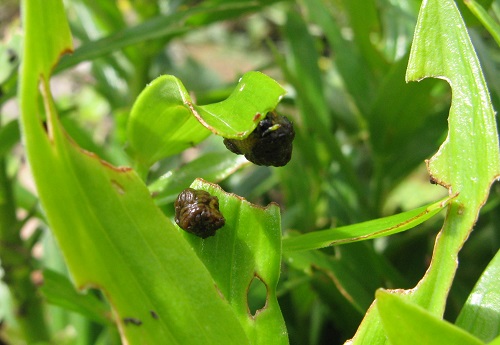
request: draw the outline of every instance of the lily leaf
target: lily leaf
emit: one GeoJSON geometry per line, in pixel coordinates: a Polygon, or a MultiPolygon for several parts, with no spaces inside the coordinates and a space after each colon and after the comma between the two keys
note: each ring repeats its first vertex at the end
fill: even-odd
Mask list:
{"type": "Polygon", "coordinates": [[[165,75],[157,78],[144,89],[135,102],[130,115],[127,128],[127,133],[133,153],[144,165],[148,166],[165,157],[173,155],[199,143],[210,135],[210,131],[203,127],[191,113],[187,104],[191,102],[190,96],[179,79],[170,75],[165,75]]]}
{"type": "Polygon", "coordinates": [[[78,147],[63,130],[53,103],[49,83],[50,72],[62,53],[71,50],[71,37],[62,2],[58,0],[40,2],[25,0],[23,4],[23,22],[25,30],[24,55],[21,71],[20,99],[22,115],[21,122],[28,157],[42,206],[51,229],[57,240],[77,288],[94,287],[101,289],[110,302],[123,342],[129,344],[154,344],[171,343],[194,344],[248,344],[248,338],[228,301],[220,295],[209,272],[174,226],[155,205],[148,190],[136,173],[131,169],[114,167],[78,147]],[[38,106],[39,101],[43,101],[45,114],[38,106]],[[41,121],[42,117],[47,119],[46,128],[41,121]]]}
{"type": "Polygon", "coordinates": [[[338,245],[387,236],[410,229],[422,223],[438,213],[449,203],[452,197],[448,197],[444,199],[415,209],[391,216],[342,227],[308,233],[283,239],[283,248],[285,252],[316,249],[334,245],[338,245]]]}
{"type": "MultiPolygon", "coordinates": [[[[469,235],[478,216],[480,209],[487,199],[490,187],[494,180],[500,176],[500,157],[498,136],[494,112],[479,62],[469,37],[467,30],[454,1],[450,0],[427,0],[422,3],[415,32],[406,75],[407,81],[417,81],[427,77],[439,78],[448,81],[454,92],[448,121],[449,125],[448,135],[438,152],[426,163],[432,180],[448,189],[451,194],[460,193],[448,206],[448,210],[444,225],[437,238],[430,266],[425,275],[416,287],[409,291],[397,291],[404,298],[424,308],[437,317],[442,317],[448,293],[456,271],[459,252],[469,235]]],[[[383,344],[387,342],[377,309],[372,306],[353,339],[352,344],[383,344]]]]}
{"type": "Polygon", "coordinates": [[[235,89],[227,99],[221,102],[200,106],[194,104],[184,86],[178,78],[169,75],[159,77],[146,87],[136,101],[130,115],[127,132],[133,154],[143,165],[149,166],[160,159],[180,152],[189,147],[197,144],[206,138],[212,132],[225,138],[244,139],[254,130],[259,121],[263,119],[269,111],[274,110],[286,91],[277,82],[262,73],[252,71],[243,75],[235,89]]]}
{"type": "Polygon", "coordinates": [[[435,345],[450,344],[473,345],[480,345],[484,343],[462,329],[433,315],[423,308],[407,302],[399,296],[380,289],[376,294],[378,303],[377,308],[380,313],[382,321],[390,342],[395,345],[417,345],[422,344],[435,345]]]}
{"type": "Polygon", "coordinates": [[[276,297],[276,288],[279,278],[281,258],[281,234],[280,213],[278,205],[272,203],[264,208],[255,205],[236,195],[226,193],[218,186],[197,178],[190,187],[206,191],[219,198],[220,211],[226,219],[226,224],[212,237],[202,239],[186,232],[183,232],[186,239],[192,246],[209,271],[216,282],[219,290],[225,297],[229,301],[247,334],[252,344],[288,344],[286,328],[276,297]],[[266,298],[261,307],[253,315],[250,311],[248,294],[250,286],[254,280],[259,280],[264,284],[267,291],[266,298]]]}
{"type": "Polygon", "coordinates": [[[258,122],[264,118],[268,112],[274,110],[279,102],[286,92],[278,83],[271,78],[259,72],[252,71],[243,75],[238,84],[230,96],[225,100],[221,102],[202,106],[193,106],[194,113],[201,123],[215,134],[232,139],[244,139],[254,130],[258,122]]]}

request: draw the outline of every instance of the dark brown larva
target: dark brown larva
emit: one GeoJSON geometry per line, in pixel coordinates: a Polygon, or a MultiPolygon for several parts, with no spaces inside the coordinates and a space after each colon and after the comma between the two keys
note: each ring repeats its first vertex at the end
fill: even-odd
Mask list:
{"type": "Polygon", "coordinates": [[[180,228],[201,238],[206,238],[214,235],[217,230],[224,226],[225,220],[219,209],[219,205],[218,198],[209,194],[208,192],[201,190],[196,190],[191,188],[187,188],[179,194],[175,202],[175,221],[180,228]]]}
{"type": "Polygon", "coordinates": [[[264,119],[260,121],[255,130],[246,138],[242,140],[232,139],[224,139],[224,143],[227,148],[234,153],[239,154],[243,154],[250,161],[257,165],[274,166],[284,166],[290,161],[292,153],[292,145],[295,134],[293,124],[285,116],[279,115],[274,112],[270,112],[264,119]]]}

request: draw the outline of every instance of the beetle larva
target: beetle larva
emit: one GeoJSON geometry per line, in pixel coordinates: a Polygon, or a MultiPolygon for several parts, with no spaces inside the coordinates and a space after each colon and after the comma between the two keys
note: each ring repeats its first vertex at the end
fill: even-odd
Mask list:
{"type": "Polygon", "coordinates": [[[218,198],[209,194],[208,192],[201,190],[196,190],[191,188],[187,188],[179,194],[174,204],[175,208],[175,221],[180,228],[203,239],[215,235],[216,230],[224,226],[225,220],[219,209],[219,205],[218,198]]]}
{"type": "Polygon", "coordinates": [[[293,125],[287,118],[274,112],[270,112],[264,119],[260,121],[255,130],[246,138],[242,140],[224,138],[224,143],[227,148],[234,153],[239,154],[243,154],[248,160],[257,165],[274,166],[284,166],[290,161],[292,153],[292,143],[295,136],[293,125]]]}

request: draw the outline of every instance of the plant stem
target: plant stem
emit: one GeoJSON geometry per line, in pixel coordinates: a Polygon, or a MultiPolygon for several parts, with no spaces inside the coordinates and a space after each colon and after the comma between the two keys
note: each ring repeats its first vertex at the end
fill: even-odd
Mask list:
{"type": "Polygon", "coordinates": [[[19,232],[20,227],[16,217],[14,200],[11,182],[8,177],[5,170],[5,162],[4,158],[0,158],[0,260],[5,273],[4,280],[8,286],[13,297],[16,306],[15,315],[23,333],[27,343],[32,344],[37,342],[46,341],[50,339],[41,299],[37,293],[36,287],[31,280],[31,274],[34,269],[31,261],[30,252],[24,247],[19,232]]]}

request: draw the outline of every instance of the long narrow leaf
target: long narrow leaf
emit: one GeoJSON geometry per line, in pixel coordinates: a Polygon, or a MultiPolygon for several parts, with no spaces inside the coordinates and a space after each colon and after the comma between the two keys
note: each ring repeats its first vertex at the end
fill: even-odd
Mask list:
{"type": "MultiPolygon", "coordinates": [[[[426,0],[422,3],[415,32],[407,73],[407,81],[416,81],[428,77],[440,78],[449,82],[453,90],[453,96],[449,119],[449,131],[448,136],[438,151],[426,164],[433,180],[449,189],[450,193],[460,193],[449,205],[447,216],[443,228],[437,238],[431,264],[426,274],[415,289],[408,291],[399,291],[403,296],[437,316],[442,317],[447,297],[457,267],[458,253],[471,231],[481,208],[487,198],[491,184],[500,174],[500,157],[498,136],[494,113],[479,62],[473,48],[464,23],[453,0],[426,0]]],[[[382,344],[387,341],[376,308],[371,307],[353,340],[353,344],[382,344]]]]}
{"type": "Polygon", "coordinates": [[[153,344],[172,343],[193,344],[248,343],[247,337],[227,300],[220,295],[208,271],[172,224],[154,204],[147,189],[135,172],[127,168],[116,168],[76,146],[62,130],[51,97],[49,85],[50,72],[61,53],[71,49],[70,34],[61,0],[50,0],[42,2],[23,1],[23,21],[26,32],[20,91],[21,95],[22,126],[28,157],[40,198],[50,226],[57,239],[77,287],[82,288],[92,286],[100,288],[110,300],[124,344],[153,344]],[[40,120],[42,117],[37,106],[40,99],[44,102],[47,121],[47,132],[40,120]]]}
{"type": "Polygon", "coordinates": [[[317,249],[329,246],[355,242],[365,240],[386,236],[401,232],[412,228],[420,224],[435,215],[450,203],[451,198],[448,197],[443,200],[412,210],[391,216],[352,225],[309,233],[293,237],[283,239],[283,247],[285,252],[317,249]]]}

